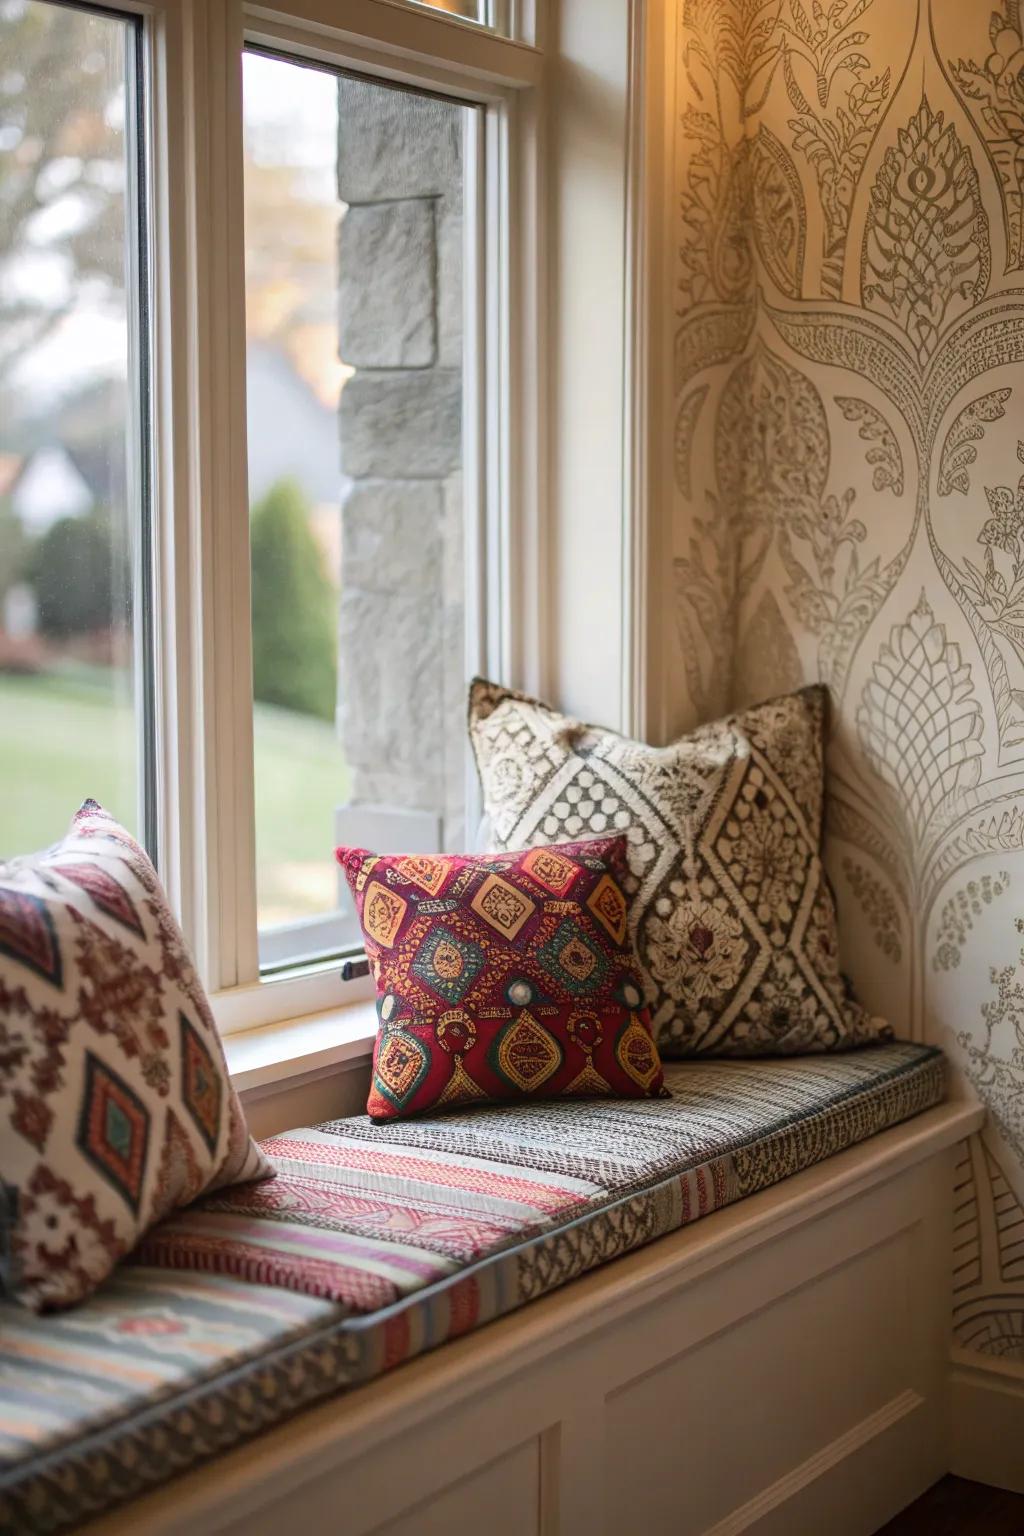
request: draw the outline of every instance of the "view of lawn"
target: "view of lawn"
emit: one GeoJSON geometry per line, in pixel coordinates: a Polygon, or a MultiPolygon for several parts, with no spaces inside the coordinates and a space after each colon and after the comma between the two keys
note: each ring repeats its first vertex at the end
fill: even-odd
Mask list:
{"type": "Polygon", "coordinates": [[[333,856],[336,840],[334,826],[335,810],[348,799],[349,773],[334,726],[330,722],[259,702],[254,707],[254,738],[258,900],[261,926],[327,911],[336,905],[339,871],[333,856]]]}
{"type": "Polygon", "coordinates": [[[0,802],[0,858],[45,847],[65,833],[70,817],[85,798],[94,797],[136,833],[134,792],[136,752],[132,714],[127,701],[116,698],[118,674],[106,669],[78,668],[41,675],[0,675],[0,774],[5,789],[0,802]]]}
{"type": "MultiPolygon", "coordinates": [[[[43,675],[0,675],[0,830],[0,858],[41,848],[60,837],[83,798],[94,797],[135,832],[135,737],[130,703],[116,695],[118,674],[107,669],[75,667],[43,675]]],[[[261,925],[319,913],[332,906],[337,885],[333,856],[335,808],[347,799],[348,774],[334,729],[329,723],[284,709],[258,703],[254,716],[258,884],[261,925]]]]}

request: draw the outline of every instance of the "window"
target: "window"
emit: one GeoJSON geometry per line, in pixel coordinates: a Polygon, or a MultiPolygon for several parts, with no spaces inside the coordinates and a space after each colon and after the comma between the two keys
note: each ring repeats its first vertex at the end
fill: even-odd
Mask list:
{"type": "Polygon", "coordinates": [[[332,853],[338,841],[426,852],[474,841],[475,820],[464,726],[465,689],[474,670],[502,669],[539,605],[535,588],[517,610],[509,527],[533,491],[539,435],[522,375],[537,330],[535,292],[517,274],[537,271],[535,203],[541,52],[524,40],[525,2],[368,0],[342,10],[322,0],[102,0],[0,0],[0,858],[59,838],[80,801],[93,795],[150,845],[191,942],[221,1026],[228,1031],[348,1003],[371,986],[343,975],[342,956],[358,954],[358,931],[332,853]],[[524,411],[523,452],[514,462],[508,446],[524,411]]]}
{"type": "Polygon", "coordinates": [[[418,2],[471,21],[487,23],[487,9],[486,0],[418,0],[418,2]]]}
{"type": "Polygon", "coordinates": [[[44,846],[62,834],[81,799],[92,795],[153,846],[153,693],[150,651],[146,284],[140,165],[140,25],[136,20],[40,0],[0,0],[0,804],[0,857],[44,846]]]}
{"type": "Polygon", "coordinates": [[[358,925],[332,849],[338,841],[388,851],[438,851],[464,842],[466,645],[462,458],[464,163],[465,119],[474,109],[418,92],[250,51],[244,61],[248,467],[250,510],[257,895],[261,961],[265,967],[314,958],[358,943],[358,925]]]}
{"type": "Polygon", "coordinates": [[[506,36],[518,36],[525,32],[525,6],[522,0],[410,0],[411,3],[442,11],[459,18],[494,30],[506,36]]]}

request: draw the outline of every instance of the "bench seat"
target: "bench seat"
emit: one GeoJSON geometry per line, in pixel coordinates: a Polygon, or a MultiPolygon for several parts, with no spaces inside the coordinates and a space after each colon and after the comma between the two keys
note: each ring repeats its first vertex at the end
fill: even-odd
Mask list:
{"type": "Polygon", "coordinates": [[[272,1138],[263,1145],[280,1172],[275,1181],[207,1198],[161,1225],[90,1301],[67,1313],[38,1318],[10,1306],[0,1308],[0,1533],[37,1533],[64,1530],[252,1437],[302,1409],[500,1316],[633,1249],[777,1182],[938,1103],[945,1095],[944,1059],[934,1048],[898,1042],[841,1056],[750,1062],[691,1062],[667,1066],[670,1100],[564,1102],[497,1107],[380,1127],[359,1116],[272,1138]]]}

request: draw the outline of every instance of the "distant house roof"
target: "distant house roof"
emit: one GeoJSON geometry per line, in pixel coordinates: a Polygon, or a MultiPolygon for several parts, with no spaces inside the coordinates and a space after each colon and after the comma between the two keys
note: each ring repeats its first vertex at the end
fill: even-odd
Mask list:
{"type": "Polygon", "coordinates": [[[69,458],[90,490],[95,504],[112,510],[124,507],[127,500],[125,432],[122,427],[119,431],[111,433],[106,437],[81,443],[71,442],[67,450],[69,458]]]}
{"type": "MultiPolygon", "coordinates": [[[[84,391],[66,406],[56,427],[64,442],[41,441],[43,430],[34,437],[37,445],[20,454],[0,453],[0,495],[8,494],[13,509],[29,534],[41,534],[60,518],[85,515],[96,507],[122,508],[126,496],[125,433],[125,390],[123,381],[105,381],[84,391]]],[[[297,479],[314,505],[339,505],[347,479],[341,473],[337,417],[300,376],[285,353],[267,341],[248,344],[247,399],[250,502],[260,499],[275,482],[288,476],[297,479]]]]}
{"type": "Polygon", "coordinates": [[[334,411],[323,404],[294,368],[286,354],[266,341],[249,342],[247,368],[247,406],[250,503],[259,500],[274,483],[287,476],[297,479],[313,503],[338,504],[345,481],[341,473],[337,417],[334,411]]]}
{"type": "Polygon", "coordinates": [[[28,533],[41,534],[61,518],[83,516],[93,509],[96,499],[91,488],[66,449],[59,445],[42,446],[26,457],[10,493],[11,506],[28,533]]]}

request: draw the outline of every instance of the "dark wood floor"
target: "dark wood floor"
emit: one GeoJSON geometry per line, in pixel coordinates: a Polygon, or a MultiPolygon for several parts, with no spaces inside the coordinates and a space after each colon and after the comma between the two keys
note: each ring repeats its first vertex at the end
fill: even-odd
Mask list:
{"type": "Polygon", "coordinates": [[[895,1519],[884,1526],[877,1536],[1024,1536],[1024,1496],[1011,1493],[948,1475],[895,1519]]]}

